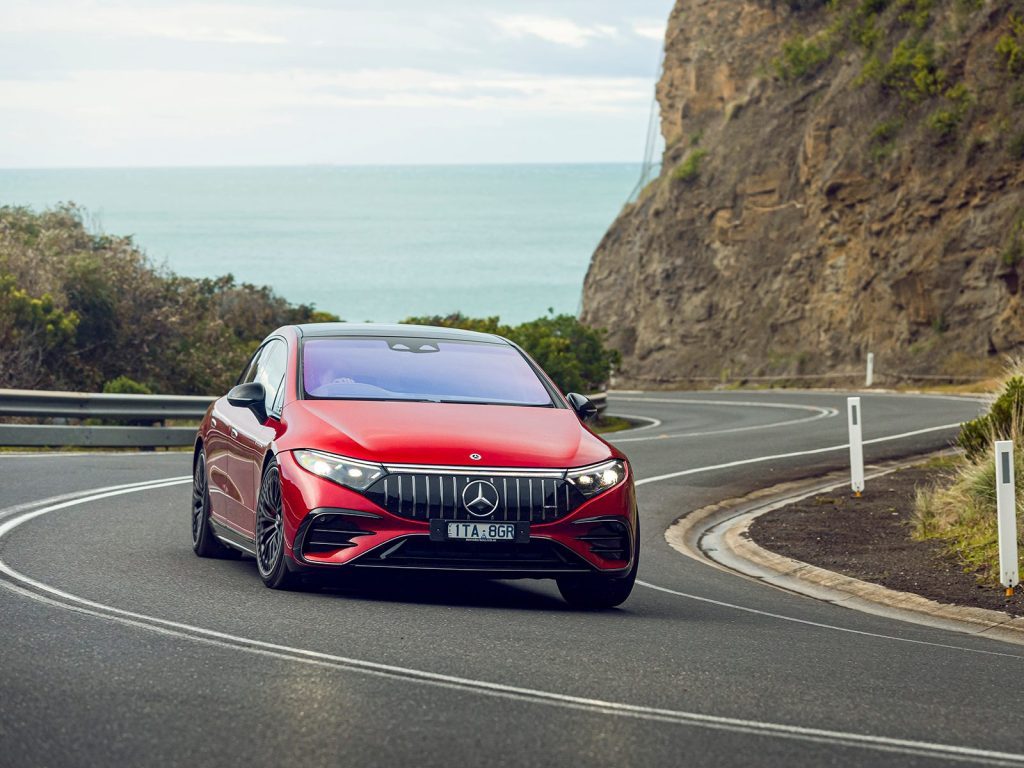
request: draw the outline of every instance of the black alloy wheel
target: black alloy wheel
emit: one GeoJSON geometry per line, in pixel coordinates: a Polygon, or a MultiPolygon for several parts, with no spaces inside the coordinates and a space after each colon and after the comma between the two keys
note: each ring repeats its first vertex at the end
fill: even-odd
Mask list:
{"type": "Polygon", "coordinates": [[[296,577],[288,568],[284,551],[283,511],[281,493],[280,473],[276,460],[272,459],[267,465],[263,475],[257,507],[256,524],[256,558],[259,575],[267,587],[275,589],[288,589],[296,583],[296,577]]]}
{"type": "Polygon", "coordinates": [[[210,518],[211,507],[205,451],[201,449],[195,461],[193,477],[191,511],[191,529],[193,550],[199,557],[228,558],[238,558],[240,553],[225,545],[215,536],[211,527],[210,518]]]}

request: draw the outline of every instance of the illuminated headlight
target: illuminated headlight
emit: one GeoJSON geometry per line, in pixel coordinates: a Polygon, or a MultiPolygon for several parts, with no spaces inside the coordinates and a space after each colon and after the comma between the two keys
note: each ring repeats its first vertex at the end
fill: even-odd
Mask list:
{"type": "Polygon", "coordinates": [[[626,476],[625,463],[620,460],[613,460],[597,465],[567,471],[566,479],[575,486],[578,491],[588,498],[596,495],[622,482],[626,476]]]}
{"type": "Polygon", "coordinates": [[[300,466],[312,473],[346,487],[359,491],[364,491],[387,473],[381,465],[363,462],[324,452],[309,450],[297,450],[292,453],[300,466]]]}

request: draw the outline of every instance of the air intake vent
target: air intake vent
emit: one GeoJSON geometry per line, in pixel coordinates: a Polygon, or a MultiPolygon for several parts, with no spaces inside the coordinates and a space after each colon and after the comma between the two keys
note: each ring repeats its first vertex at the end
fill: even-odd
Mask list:
{"type": "Polygon", "coordinates": [[[339,550],[355,546],[353,539],[360,536],[371,535],[372,532],[361,530],[356,523],[342,515],[326,513],[318,515],[311,520],[305,532],[302,543],[302,555],[321,555],[330,554],[339,550]]]}
{"type": "Polygon", "coordinates": [[[617,521],[602,521],[589,528],[586,534],[577,537],[578,540],[586,542],[594,554],[606,560],[621,561],[627,561],[630,557],[630,538],[628,528],[624,523],[617,521]]]}

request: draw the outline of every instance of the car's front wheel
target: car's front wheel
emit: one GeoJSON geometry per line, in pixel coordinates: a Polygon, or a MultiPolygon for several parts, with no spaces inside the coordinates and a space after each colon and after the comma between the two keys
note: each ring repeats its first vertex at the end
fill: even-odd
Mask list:
{"type": "Polygon", "coordinates": [[[286,561],[283,522],[283,510],[281,492],[280,471],[276,460],[272,459],[267,465],[263,475],[257,508],[256,523],[256,558],[259,575],[267,587],[274,589],[288,589],[296,584],[296,576],[289,569],[286,561]]]}
{"type": "Polygon", "coordinates": [[[199,557],[226,558],[237,558],[239,553],[216,538],[211,527],[210,518],[210,497],[205,450],[200,450],[194,465],[191,512],[191,523],[192,543],[194,551],[199,557]]]}
{"type": "Polygon", "coordinates": [[[613,608],[624,602],[630,595],[636,580],[639,562],[639,525],[636,537],[636,551],[631,569],[625,576],[613,576],[601,574],[589,574],[578,576],[565,576],[557,579],[557,586],[562,596],[572,607],[590,610],[596,610],[613,608]]]}

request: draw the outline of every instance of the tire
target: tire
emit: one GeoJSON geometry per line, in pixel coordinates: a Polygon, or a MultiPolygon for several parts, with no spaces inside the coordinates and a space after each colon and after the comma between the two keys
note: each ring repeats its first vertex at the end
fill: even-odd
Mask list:
{"type": "Polygon", "coordinates": [[[211,508],[205,451],[201,449],[194,466],[191,510],[192,544],[195,554],[200,557],[228,559],[237,559],[241,554],[224,544],[214,535],[210,521],[211,508]]]}
{"type": "Polygon", "coordinates": [[[565,576],[557,579],[557,586],[564,600],[572,607],[587,610],[600,610],[613,608],[623,603],[630,596],[636,580],[639,562],[639,523],[636,532],[636,551],[633,564],[628,574],[624,576],[611,576],[599,574],[590,574],[579,576],[565,576]]]}
{"type": "Polygon", "coordinates": [[[281,497],[280,472],[276,459],[272,459],[265,468],[261,484],[256,513],[256,559],[258,572],[265,586],[272,589],[292,589],[298,584],[298,577],[289,569],[284,549],[283,512],[281,497]]]}

